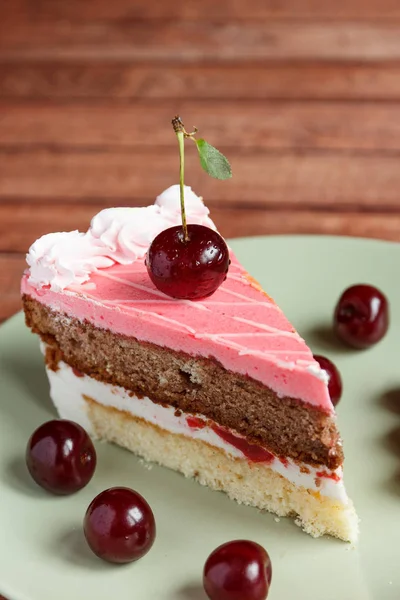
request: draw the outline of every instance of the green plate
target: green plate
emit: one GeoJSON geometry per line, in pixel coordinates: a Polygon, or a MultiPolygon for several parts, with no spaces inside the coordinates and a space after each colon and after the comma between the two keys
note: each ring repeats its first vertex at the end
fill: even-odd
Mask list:
{"type": "Polygon", "coordinates": [[[399,358],[400,320],[400,246],[384,242],[324,237],[271,237],[235,240],[231,244],[241,261],[275,298],[315,352],[331,356],[342,372],[345,392],[338,409],[346,456],[345,475],[348,491],[361,518],[361,536],[357,548],[331,538],[313,539],[305,534],[289,519],[281,519],[232,502],[224,494],[213,492],[166,469],[154,466],[150,469],[128,451],[104,444],[98,445],[98,467],[94,478],[84,490],[71,497],[52,497],[34,485],[27,475],[24,460],[25,446],[32,431],[43,422],[54,417],[37,339],[25,328],[22,315],[17,315],[0,328],[0,591],[11,600],[206,600],[201,585],[203,565],[209,553],[222,542],[239,538],[252,539],[265,546],[272,559],[274,575],[269,600],[398,600],[400,596],[400,381],[399,358]],[[114,485],[131,486],[144,495],[154,510],[158,529],[156,542],[150,553],[139,562],[126,566],[111,566],[97,559],[88,549],[82,536],[82,521],[88,503],[100,491],[114,485]],[[341,291],[348,286],[360,282],[372,283],[384,291],[391,302],[391,325],[387,337],[373,349],[366,351],[350,351],[336,343],[330,334],[334,306],[341,291]]]}

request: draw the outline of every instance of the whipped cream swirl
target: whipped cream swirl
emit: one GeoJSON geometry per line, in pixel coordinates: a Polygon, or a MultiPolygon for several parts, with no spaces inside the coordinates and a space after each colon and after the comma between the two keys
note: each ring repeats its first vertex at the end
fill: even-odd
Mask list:
{"type": "Polygon", "coordinates": [[[113,261],[104,254],[104,248],[98,245],[86,234],[75,231],[69,232],[53,233],[42,236],[32,245],[26,258],[28,264],[30,268],[29,282],[37,287],[49,286],[52,291],[60,291],[73,284],[81,284],[88,280],[92,271],[98,268],[106,268],[112,265],[113,261]]]}
{"type": "MultiPolygon", "coordinates": [[[[180,185],[173,185],[165,190],[162,194],[157,197],[155,204],[159,209],[160,215],[171,222],[171,226],[181,224],[180,189],[180,185]]],[[[215,225],[209,217],[209,209],[204,205],[202,197],[196,195],[189,186],[185,186],[184,190],[185,207],[188,223],[204,225],[215,230],[215,225]]]]}
{"type": "MultiPolygon", "coordinates": [[[[166,228],[181,224],[179,185],[173,185],[158,196],[154,205],[137,208],[111,208],[103,210],[92,219],[89,230],[84,234],[77,231],[53,233],[42,236],[30,248],[26,258],[29,268],[29,283],[38,288],[49,286],[52,291],[60,291],[72,285],[85,283],[95,270],[109,267],[116,263],[123,264],[130,264],[144,257],[151,243],[158,234],[166,228]]],[[[209,211],[200,197],[193,192],[190,187],[185,186],[185,203],[187,223],[198,224],[217,229],[209,216],[209,211]]]]}
{"type": "Polygon", "coordinates": [[[157,206],[153,205],[148,207],[138,208],[111,208],[103,210],[92,219],[88,234],[94,239],[94,243],[101,244],[107,256],[115,262],[122,264],[129,264],[144,256],[152,241],[161,231],[167,227],[166,221],[161,215],[157,206]]]}

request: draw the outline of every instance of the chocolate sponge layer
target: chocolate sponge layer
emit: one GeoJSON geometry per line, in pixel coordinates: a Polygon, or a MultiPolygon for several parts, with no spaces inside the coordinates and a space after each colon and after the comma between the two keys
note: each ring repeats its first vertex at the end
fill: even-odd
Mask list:
{"type": "Polygon", "coordinates": [[[199,358],[95,327],[91,324],[51,310],[28,296],[24,296],[23,301],[27,325],[52,347],[46,357],[48,365],[55,370],[60,360],[88,375],[101,381],[124,387],[138,396],[147,396],[156,403],[172,405],[178,410],[201,414],[221,425],[232,429],[248,437],[250,442],[262,445],[278,456],[291,458],[316,466],[323,465],[333,470],[343,462],[343,454],[339,435],[333,418],[310,405],[293,398],[280,398],[270,389],[250,378],[227,370],[213,358],[199,358]]]}

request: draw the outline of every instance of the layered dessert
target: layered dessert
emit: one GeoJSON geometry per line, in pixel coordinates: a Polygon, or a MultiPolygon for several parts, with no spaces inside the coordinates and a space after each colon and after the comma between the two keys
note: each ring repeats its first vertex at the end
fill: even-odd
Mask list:
{"type": "MultiPolygon", "coordinates": [[[[343,485],[343,450],[327,385],[329,378],[281,310],[246,271],[230,250],[231,263],[225,280],[211,297],[198,301],[173,299],[156,288],[146,271],[146,254],[153,239],[162,231],[180,223],[179,186],[172,186],[158,197],[154,205],[143,208],[112,208],[95,215],[87,232],[52,233],[35,241],[27,256],[28,267],[22,279],[22,293],[27,325],[40,336],[53,401],[61,417],[81,423],[94,437],[119,444],[146,459],[178,471],[216,490],[223,490],[234,500],[285,516],[294,516],[297,524],[314,537],[329,534],[350,542],[357,537],[357,517],[343,485]]],[[[201,198],[185,187],[186,221],[216,229],[201,198]]]]}

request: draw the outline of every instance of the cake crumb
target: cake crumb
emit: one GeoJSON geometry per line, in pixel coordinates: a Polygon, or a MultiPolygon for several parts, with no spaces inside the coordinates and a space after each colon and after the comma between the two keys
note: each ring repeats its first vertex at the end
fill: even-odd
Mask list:
{"type": "Polygon", "coordinates": [[[280,518],[278,517],[274,517],[274,521],[277,523],[281,522],[280,521],[280,518]]]}
{"type": "Polygon", "coordinates": [[[190,381],[195,384],[201,384],[203,383],[203,379],[201,376],[201,371],[199,368],[199,366],[194,363],[190,361],[191,362],[187,361],[181,368],[181,372],[182,371],[190,376],[190,381]]]}
{"type": "Polygon", "coordinates": [[[158,374],[159,384],[162,386],[166,386],[168,383],[168,379],[161,374],[158,374]]]}
{"type": "Polygon", "coordinates": [[[139,459],[139,464],[144,468],[150,471],[153,467],[153,464],[148,462],[147,461],[143,459],[139,459]]]}

